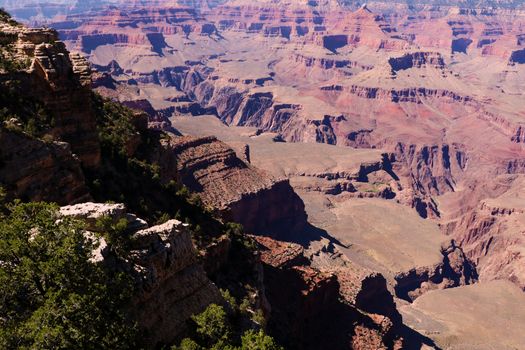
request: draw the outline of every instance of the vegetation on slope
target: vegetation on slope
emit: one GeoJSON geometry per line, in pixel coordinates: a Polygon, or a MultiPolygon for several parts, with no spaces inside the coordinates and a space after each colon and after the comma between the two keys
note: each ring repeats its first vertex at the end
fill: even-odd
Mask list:
{"type": "MultiPolygon", "coordinates": [[[[241,337],[245,331],[261,328],[264,318],[250,300],[249,295],[255,292],[257,281],[253,274],[256,258],[254,241],[244,234],[242,226],[231,223],[224,223],[209,210],[203,207],[199,197],[191,193],[182,185],[175,182],[162,183],[160,173],[160,167],[147,161],[147,155],[158,147],[161,139],[169,136],[161,132],[152,130],[140,131],[134,126],[135,112],[117,103],[105,99],[95,94],[93,98],[93,105],[96,112],[102,149],[102,167],[95,173],[88,173],[88,178],[91,184],[92,192],[98,202],[111,201],[126,204],[129,210],[150,221],[158,223],[174,217],[192,225],[193,239],[198,249],[204,252],[208,246],[220,237],[227,236],[232,242],[227,264],[213,278],[214,282],[225,291],[226,300],[229,301],[228,326],[231,332],[225,341],[219,344],[199,343],[202,349],[212,346],[216,349],[229,348],[242,345],[241,337]],[[140,146],[130,157],[127,145],[139,136],[140,146]],[[237,300],[241,300],[241,306],[236,306],[237,300]]],[[[269,337],[261,333],[251,335],[247,333],[247,338],[269,337]]]]}
{"type": "Polygon", "coordinates": [[[16,20],[15,21],[9,13],[2,8],[0,8],[0,22],[2,22],[10,24],[14,26],[20,25],[19,24],[16,20]]]}
{"type": "MultiPolygon", "coordinates": [[[[134,325],[129,323],[124,312],[135,292],[130,275],[111,272],[92,261],[92,252],[97,247],[96,239],[86,236],[83,222],[59,217],[57,206],[51,203],[15,203],[0,207],[0,349],[140,349],[140,337],[134,325]]],[[[135,112],[93,93],[92,106],[96,116],[102,151],[102,163],[97,171],[83,170],[95,201],[124,203],[129,210],[153,224],[176,218],[191,224],[195,243],[202,252],[217,238],[227,236],[233,241],[228,263],[214,278],[215,282],[224,289],[229,301],[225,327],[231,331],[221,342],[211,343],[199,329],[199,319],[212,317],[218,309],[210,305],[211,311],[195,318],[194,342],[199,350],[212,347],[218,349],[277,349],[272,339],[261,330],[264,318],[248,298],[254,289],[253,265],[256,261],[253,242],[244,235],[240,226],[224,223],[209,210],[203,207],[199,197],[190,193],[184,186],[173,181],[166,183],[161,181],[159,166],[148,161],[148,154],[155,152],[165,134],[161,132],[137,128],[135,112]]],[[[14,59],[9,44],[3,44],[0,51],[0,128],[22,133],[47,142],[53,142],[54,115],[44,104],[20,91],[16,73],[27,68],[25,62],[21,63],[14,59]]],[[[119,236],[119,227],[107,227],[105,238],[111,250],[124,257],[129,252],[127,245],[119,236]]],[[[0,21],[10,21],[1,10],[0,21]]]]}
{"type": "Polygon", "coordinates": [[[69,218],[59,218],[57,205],[43,203],[17,203],[6,206],[0,218],[0,349],[129,349],[135,346],[136,332],[134,326],[128,323],[122,311],[131,298],[133,290],[131,278],[124,273],[112,273],[91,261],[96,241],[85,236],[83,229],[83,223],[69,218]]]}
{"type": "Polygon", "coordinates": [[[211,304],[205,311],[198,315],[191,317],[195,325],[195,334],[194,339],[186,338],[177,346],[172,347],[172,350],[203,350],[207,349],[220,350],[283,350],[272,338],[264,333],[261,329],[257,330],[251,329],[247,330],[238,340],[233,337],[232,327],[230,320],[231,315],[228,315],[224,308],[215,304],[211,304]]]}
{"type": "Polygon", "coordinates": [[[86,172],[92,194],[98,202],[112,201],[126,204],[130,211],[151,222],[161,222],[174,218],[187,222],[195,228],[199,225],[197,232],[202,237],[196,237],[197,241],[203,240],[207,237],[212,238],[221,235],[225,229],[224,225],[207,210],[203,206],[198,196],[192,194],[182,185],[174,181],[167,183],[161,181],[159,165],[148,162],[147,155],[158,147],[161,139],[168,136],[162,132],[151,130],[140,131],[134,125],[133,121],[137,118],[133,111],[117,103],[105,99],[98,95],[93,94],[93,106],[96,114],[102,151],[102,163],[100,169],[95,172],[86,172]],[[137,141],[141,144],[131,156],[128,151],[128,144],[137,141]]]}
{"type": "MultiPolygon", "coordinates": [[[[8,128],[13,131],[24,132],[34,137],[48,139],[51,137],[46,134],[53,126],[54,122],[52,114],[48,111],[42,103],[30,97],[19,94],[16,81],[10,81],[5,83],[0,84],[0,123],[2,123],[8,128]]],[[[2,61],[0,53],[0,63],[2,61]]]]}

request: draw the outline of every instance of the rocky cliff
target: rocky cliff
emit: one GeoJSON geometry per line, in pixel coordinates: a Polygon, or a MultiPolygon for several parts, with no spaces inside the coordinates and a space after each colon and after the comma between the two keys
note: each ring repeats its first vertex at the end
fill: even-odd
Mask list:
{"type": "Polygon", "coordinates": [[[2,46],[12,54],[10,59],[23,62],[25,69],[19,71],[15,74],[5,73],[0,75],[0,79],[4,89],[10,85],[20,94],[26,91],[32,91],[32,98],[40,103],[47,112],[53,116],[52,124],[47,131],[55,138],[70,144],[72,152],[78,156],[85,167],[96,168],[100,161],[100,147],[97,135],[95,118],[90,105],[90,76],[88,64],[83,58],[77,55],[69,55],[63,42],[59,41],[57,32],[49,29],[28,29],[1,23],[0,28],[3,39],[2,46]]]}
{"type": "Polygon", "coordinates": [[[304,249],[300,245],[279,241],[264,237],[255,237],[261,249],[261,259],[263,263],[267,298],[272,306],[272,315],[269,326],[283,343],[291,348],[316,349],[327,347],[337,349],[398,348],[403,343],[399,336],[401,317],[397,311],[392,296],[387,289],[385,280],[381,275],[367,274],[358,269],[351,270],[347,265],[331,269],[310,264],[304,249]]]}
{"type": "Polygon", "coordinates": [[[475,202],[473,210],[464,212],[443,226],[445,232],[455,237],[467,255],[476,263],[482,280],[488,281],[498,279],[507,279],[518,285],[521,289],[525,289],[525,278],[522,267],[523,256],[522,249],[524,242],[520,233],[521,219],[524,213],[521,203],[521,187],[523,183],[523,175],[500,175],[495,182],[487,186],[488,198],[475,202]]]}
{"type": "Polygon", "coordinates": [[[127,221],[128,229],[126,233],[133,240],[128,259],[123,260],[114,254],[102,239],[96,257],[97,261],[116,271],[125,271],[133,276],[136,286],[136,292],[128,311],[131,319],[135,320],[144,332],[144,345],[151,349],[166,344],[172,344],[187,332],[187,320],[193,315],[202,312],[211,303],[221,304],[222,300],[219,290],[208,278],[202,266],[199,262],[198,255],[192,241],[192,233],[187,225],[175,220],[169,221],[161,225],[149,227],[146,222],[126,212],[125,206],[121,204],[82,203],[74,206],[61,207],[61,214],[83,220],[88,224],[88,234],[96,232],[102,228],[96,226],[96,221],[104,217],[109,218],[115,223],[123,219],[127,221]]]}
{"type": "Polygon", "coordinates": [[[46,142],[33,139],[19,131],[12,131],[4,129],[0,131],[0,139],[2,146],[0,153],[0,158],[2,165],[0,169],[0,182],[8,195],[8,199],[19,198],[29,201],[51,201],[63,204],[82,202],[91,198],[79,160],[71,152],[69,144],[61,142],[46,142]]]}
{"type": "Polygon", "coordinates": [[[3,122],[1,135],[2,141],[2,183],[11,198],[18,197],[27,200],[44,200],[53,201],[63,204],[82,201],[90,198],[89,192],[86,186],[82,168],[93,169],[97,167],[100,161],[100,147],[96,127],[95,117],[90,105],[91,95],[88,63],[78,56],[69,56],[63,43],[59,42],[57,32],[47,29],[26,29],[11,23],[0,23],[0,32],[3,39],[1,48],[3,68],[0,72],[0,92],[4,109],[2,116],[3,122]],[[31,96],[24,93],[31,90],[31,96]]]}
{"type": "Polygon", "coordinates": [[[168,142],[168,152],[173,152],[177,166],[176,172],[178,179],[194,192],[199,193],[204,203],[220,211],[225,219],[241,223],[248,232],[263,233],[273,236],[279,232],[298,232],[306,226],[306,216],[302,201],[293,190],[288,181],[283,179],[279,180],[243,161],[225,144],[212,137],[205,138],[175,137],[168,142]]]}

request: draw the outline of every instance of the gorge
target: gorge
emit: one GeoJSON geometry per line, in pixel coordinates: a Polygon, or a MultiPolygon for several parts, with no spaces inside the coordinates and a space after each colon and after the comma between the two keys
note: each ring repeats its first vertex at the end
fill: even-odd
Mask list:
{"type": "Polygon", "coordinates": [[[120,261],[110,243],[98,253],[98,262],[115,271],[127,271],[137,286],[127,312],[144,333],[145,348],[176,345],[192,333],[192,316],[203,312],[210,304],[229,306],[225,290],[246,307],[236,318],[236,330],[263,329],[286,349],[516,349],[524,348],[525,308],[525,199],[522,194],[525,183],[525,82],[525,5],[520,1],[371,1],[365,5],[355,1],[249,0],[167,1],[41,2],[37,1],[0,1],[28,29],[4,17],[0,26],[2,60],[11,62],[0,67],[2,111],[0,182],[8,200],[57,202],[61,215],[82,219],[93,234],[106,232],[92,223],[108,217],[115,223],[127,219],[131,258],[120,261]]]}

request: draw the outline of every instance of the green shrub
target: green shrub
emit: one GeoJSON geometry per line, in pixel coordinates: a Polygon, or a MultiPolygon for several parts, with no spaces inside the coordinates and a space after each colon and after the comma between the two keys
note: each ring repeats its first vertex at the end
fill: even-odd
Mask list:
{"type": "Polygon", "coordinates": [[[198,344],[194,341],[188,338],[184,338],[186,339],[183,339],[180,345],[171,347],[171,350],[203,350],[203,348],[198,344]]]}
{"type": "Polygon", "coordinates": [[[258,325],[262,327],[265,327],[266,323],[266,319],[262,310],[256,310],[253,315],[252,317],[252,321],[258,325]]]}
{"type": "MultiPolygon", "coordinates": [[[[205,311],[192,317],[196,327],[195,331],[198,341],[187,338],[182,341],[179,346],[173,346],[170,350],[199,350],[203,349],[220,350],[283,350],[283,348],[277,345],[273,338],[265,334],[263,330],[257,330],[250,329],[244,332],[239,332],[236,337],[231,325],[231,321],[223,307],[214,304],[210,304],[205,311]]],[[[230,305],[236,302],[228,291],[220,291],[230,305]]]]}
{"type": "Polygon", "coordinates": [[[161,225],[171,220],[171,216],[167,213],[159,213],[161,212],[157,213],[158,218],[155,223],[155,225],[161,225]]]}
{"type": "Polygon", "coordinates": [[[273,338],[267,335],[261,330],[258,331],[250,330],[245,332],[242,338],[242,342],[241,349],[244,350],[285,350],[275,342],[273,338]]]}
{"type": "Polygon", "coordinates": [[[232,295],[229,290],[225,289],[221,289],[220,291],[223,298],[226,302],[228,311],[230,315],[236,315],[239,311],[239,307],[236,300],[232,295]]]}
{"type": "Polygon", "coordinates": [[[92,94],[92,105],[96,116],[99,132],[99,136],[102,146],[106,151],[119,153],[119,155],[124,156],[127,154],[126,147],[131,138],[137,135],[133,122],[134,115],[132,111],[120,104],[104,98],[97,94],[92,94]]]}
{"type": "Polygon", "coordinates": [[[133,290],[131,281],[127,275],[111,273],[98,264],[90,261],[96,242],[85,237],[81,222],[68,218],[59,218],[57,206],[43,203],[11,204],[0,221],[0,299],[0,349],[26,348],[31,349],[128,349],[135,346],[135,326],[127,322],[122,310],[129,303],[133,290]]]}
{"type": "Polygon", "coordinates": [[[126,232],[128,227],[128,222],[126,218],[122,218],[115,223],[112,218],[108,216],[105,216],[98,219],[96,224],[103,237],[106,241],[108,245],[111,249],[117,256],[125,258],[128,254],[130,250],[131,240],[128,233],[126,232]]]}
{"type": "Polygon", "coordinates": [[[197,325],[196,331],[198,335],[203,341],[205,343],[209,345],[215,344],[220,341],[226,342],[230,339],[231,333],[230,327],[225,310],[221,306],[214,304],[210,304],[204,312],[192,317],[192,319],[197,325]]]}
{"type": "Polygon", "coordinates": [[[251,305],[250,301],[248,297],[244,297],[239,307],[240,312],[243,314],[248,315],[250,312],[251,305]]]}

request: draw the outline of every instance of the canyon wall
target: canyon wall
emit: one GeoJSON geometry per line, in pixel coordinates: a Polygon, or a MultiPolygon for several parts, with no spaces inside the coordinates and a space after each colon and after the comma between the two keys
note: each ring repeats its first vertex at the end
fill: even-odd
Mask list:
{"type": "Polygon", "coordinates": [[[85,59],[77,55],[69,56],[64,44],[58,40],[58,33],[52,30],[24,29],[8,26],[4,26],[0,29],[9,40],[5,45],[11,45],[17,59],[24,59],[29,67],[15,75],[3,74],[0,78],[5,86],[10,84],[9,80],[13,80],[17,91],[32,91],[32,98],[42,103],[44,108],[54,116],[51,135],[57,139],[71,144],[71,151],[78,156],[85,167],[96,168],[100,161],[100,147],[97,134],[95,117],[90,104],[91,98],[89,66],[85,59]]]}

